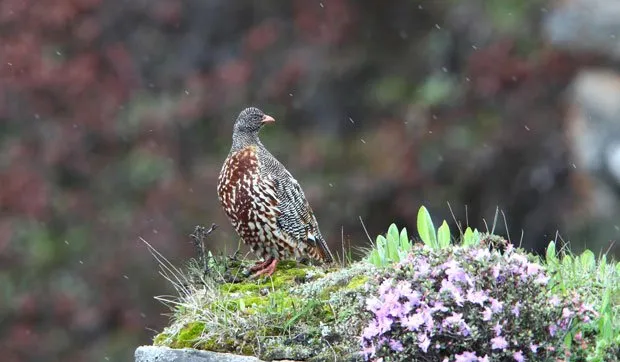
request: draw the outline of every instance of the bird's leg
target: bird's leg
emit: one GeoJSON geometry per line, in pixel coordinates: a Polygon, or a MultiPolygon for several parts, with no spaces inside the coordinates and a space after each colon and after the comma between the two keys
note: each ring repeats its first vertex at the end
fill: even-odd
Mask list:
{"type": "Polygon", "coordinates": [[[276,268],[277,262],[278,264],[278,259],[272,258],[270,258],[270,263],[266,266],[263,268],[259,270],[254,274],[253,273],[252,278],[254,278],[258,277],[262,275],[267,277],[272,275],[274,272],[276,268]]]}
{"type": "Polygon", "coordinates": [[[250,272],[254,272],[263,269],[269,265],[274,259],[273,257],[268,257],[262,262],[258,262],[253,266],[250,268],[250,272]]]}

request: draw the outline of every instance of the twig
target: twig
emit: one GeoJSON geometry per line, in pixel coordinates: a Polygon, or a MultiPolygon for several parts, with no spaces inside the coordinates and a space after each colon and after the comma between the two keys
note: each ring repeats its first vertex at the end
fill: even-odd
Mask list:
{"type": "Polygon", "coordinates": [[[360,215],[359,218],[359,219],[369,241],[370,241],[371,245],[373,244],[372,238],[370,236],[367,230],[361,217],[360,215]]]}
{"type": "Polygon", "coordinates": [[[208,235],[212,233],[217,227],[213,222],[211,226],[208,230],[203,226],[199,225],[195,227],[194,232],[190,236],[195,247],[197,251],[199,259],[203,267],[204,274],[206,275],[208,272],[208,263],[206,258],[205,245],[205,241],[208,235]]]}

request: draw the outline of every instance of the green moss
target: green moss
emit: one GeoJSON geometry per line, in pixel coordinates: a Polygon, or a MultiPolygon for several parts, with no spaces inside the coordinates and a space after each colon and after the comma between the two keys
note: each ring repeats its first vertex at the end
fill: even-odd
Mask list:
{"type": "Polygon", "coordinates": [[[176,348],[182,348],[195,347],[197,342],[199,341],[205,329],[204,323],[200,322],[191,322],[184,326],[177,335],[175,340],[171,343],[171,347],[176,348]]]}
{"type": "Polygon", "coordinates": [[[167,342],[171,337],[169,334],[163,332],[158,334],[153,338],[153,344],[156,345],[165,345],[167,342]]]}
{"type": "Polygon", "coordinates": [[[366,284],[369,280],[368,276],[362,275],[358,275],[354,277],[353,277],[346,286],[345,288],[348,290],[353,290],[358,288],[366,284]]]}
{"type": "Polygon", "coordinates": [[[256,280],[249,280],[239,283],[225,283],[220,285],[219,289],[223,294],[238,293],[257,293],[266,288],[272,290],[293,285],[305,280],[309,271],[309,267],[305,266],[294,261],[282,261],[277,266],[276,270],[272,276],[268,277],[260,278],[256,280]]]}
{"type": "MultiPolygon", "coordinates": [[[[181,305],[187,307],[175,308],[173,324],[157,337],[157,343],[175,348],[191,347],[206,350],[266,356],[290,356],[305,357],[332,354],[338,343],[349,343],[355,332],[349,323],[345,334],[339,333],[332,325],[343,313],[343,303],[339,302],[338,294],[351,292],[365,283],[368,278],[355,278],[364,268],[358,268],[356,273],[339,268],[329,271],[322,268],[304,265],[293,261],[281,261],[272,276],[255,279],[248,278],[241,270],[246,270],[248,265],[236,264],[225,258],[214,260],[213,272],[206,275],[198,268],[189,294],[181,305]],[[200,319],[201,322],[188,323],[200,319]],[[331,344],[325,343],[328,338],[331,344]]],[[[358,311],[357,305],[350,308],[358,311]]]]}

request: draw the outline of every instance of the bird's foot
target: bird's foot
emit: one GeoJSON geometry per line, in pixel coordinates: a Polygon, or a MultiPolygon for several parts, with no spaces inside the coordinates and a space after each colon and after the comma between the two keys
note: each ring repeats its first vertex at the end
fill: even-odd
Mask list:
{"type": "Polygon", "coordinates": [[[255,265],[254,267],[249,270],[253,271],[257,271],[249,278],[254,279],[255,279],[261,276],[263,276],[267,277],[272,275],[275,271],[278,261],[277,259],[273,258],[269,258],[266,262],[259,264],[255,265]]]}
{"type": "Polygon", "coordinates": [[[254,272],[265,268],[275,259],[272,257],[268,257],[270,258],[266,258],[263,262],[259,261],[253,266],[249,269],[250,272],[254,272]]]}

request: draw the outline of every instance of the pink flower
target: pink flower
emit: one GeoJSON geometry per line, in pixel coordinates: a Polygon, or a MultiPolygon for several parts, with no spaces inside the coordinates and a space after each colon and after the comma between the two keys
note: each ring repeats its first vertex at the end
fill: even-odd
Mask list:
{"type": "Polygon", "coordinates": [[[382,334],[390,330],[393,322],[392,319],[386,316],[377,316],[376,320],[377,326],[380,332],[380,334],[382,334]]]}
{"type": "Polygon", "coordinates": [[[539,265],[535,263],[528,263],[527,266],[526,271],[527,275],[532,276],[542,271],[542,267],[539,265]]]}
{"type": "Polygon", "coordinates": [[[555,324],[551,324],[550,326],[549,324],[548,330],[549,328],[549,333],[551,336],[555,336],[555,335],[557,331],[557,325],[555,324]]]}
{"type": "Polygon", "coordinates": [[[525,361],[525,357],[524,357],[522,352],[520,350],[518,351],[513,353],[513,357],[516,362],[523,362],[525,361]]]}
{"type": "Polygon", "coordinates": [[[418,336],[418,345],[423,352],[426,353],[431,342],[427,335],[426,334],[422,334],[418,336]]]}
{"type": "Polygon", "coordinates": [[[498,323],[496,323],[496,324],[493,328],[494,331],[497,337],[498,336],[500,335],[502,330],[502,326],[498,323]]]}
{"type": "Polygon", "coordinates": [[[488,307],[485,307],[483,312],[482,313],[482,320],[484,321],[488,321],[492,319],[492,314],[493,314],[492,310],[488,307]]]}
{"type": "Polygon", "coordinates": [[[549,303],[554,307],[559,305],[560,303],[560,299],[555,295],[554,295],[550,298],[549,303]]]}
{"type": "Polygon", "coordinates": [[[380,334],[380,331],[375,321],[373,321],[369,326],[365,327],[361,336],[365,339],[370,339],[380,334]]]}
{"type": "Polygon", "coordinates": [[[374,297],[367,298],[366,301],[366,308],[368,311],[375,312],[381,308],[382,304],[381,300],[379,298],[372,296],[374,297]]]}
{"type": "Polygon", "coordinates": [[[448,281],[453,282],[462,282],[467,283],[471,285],[472,283],[470,278],[467,274],[454,260],[450,260],[442,265],[447,269],[445,271],[448,281]]]}
{"type": "Polygon", "coordinates": [[[392,339],[388,341],[388,343],[391,349],[395,351],[400,352],[404,349],[402,343],[399,341],[392,339]]]}
{"type": "Polygon", "coordinates": [[[474,259],[478,260],[485,259],[490,257],[490,253],[488,249],[484,248],[478,248],[480,249],[475,249],[472,253],[474,259]]]}
{"type": "Polygon", "coordinates": [[[457,325],[464,321],[462,317],[463,315],[464,314],[460,313],[453,312],[453,314],[445,319],[445,324],[450,325],[457,325]]]}
{"type": "Polygon", "coordinates": [[[420,313],[416,313],[412,315],[404,318],[405,319],[401,319],[401,324],[409,330],[412,331],[416,331],[424,322],[423,316],[420,313]]]}
{"type": "Polygon", "coordinates": [[[440,289],[440,293],[447,291],[451,294],[453,298],[455,303],[459,306],[462,306],[463,304],[464,299],[459,288],[452,283],[451,281],[447,280],[443,279],[445,280],[442,280],[442,285],[440,289]]]}
{"type": "Polygon", "coordinates": [[[536,354],[538,349],[539,345],[531,343],[529,347],[531,351],[535,354],[536,354]]]}
{"type": "Polygon", "coordinates": [[[417,261],[415,268],[414,276],[417,278],[420,277],[425,276],[429,273],[430,269],[430,264],[424,259],[417,261]]]}
{"type": "Polygon", "coordinates": [[[490,361],[488,355],[483,356],[485,357],[480,357],[478,361],[479,362],[488,362],[490,361]]]}
{"type": "Polygon", "coordinates": [[[508,345],[508,343],[505,338],[501,336],[498,336],[491,339],[492,346],[490,347],[493,349],[498,349],[505,350],[505,349],[508,345]]]}
{"type": "Polygon", "coordinates": [[[483,306],[484,302],[488,299],[488,297],[484,291],[475,291],[470,289],[467,294],[466,298],[469,302],[483,306]]]}
{"type": "Polygon", "coordinates": [[[467,351],[460,354],[456,354],[455,357],[455,362],[476,362],[479,360],[475,352],[467,352],[467,351]]]}
{"type": "Polygon", "coordinates": [[[362,354],[364,355],[365,359],[368,359],[370,357],[371,357],[375,356],[376,352],[376,349],[374,345],[373,344],[369,344],[371,345],[365,346],[362,350],[362,354]]]}
{"type": "Polygon", "coordinates": [[[519,317],[520,313],[520,309],[521,303],[519,302],[518,301],[512,309],[512,314],[516,316],[514,317],[519,317]]]}
{"type": "Polygon", "coordinates": [[[382,295],[386,294],[388,290],[392,288],[393,280],[394,279],[391,278],[384,280],[381,284],[378,289],[378,293],[381,295],[382,295]]]}
{"type": "Polygon", "coordinates": [[[500,269],[499,265],[495,264],[497,265],[495,265],[491,267],[491,271],[493,278],[497,280],[499,277],[500,273],[500,269]]]}
{"type": "Polygon", "coordinates": [[[565,318],[570,318],[573,314],[573,312],[569,310],[569,309],[565,307],[562,311],[562,317],[565,318]]]}
{"type": "Polygon", "coordinates": [[[550,279],[549,277],[541,273],[536,278],[534,282],[537,284],[544,285],[548,284],[548,283],[550,279]]]}
{"type": "Polygon", "coordinates": [[[491,303],[491,309],[494,313],[498,313],[502,311],[503,307],[503,302],[499,302],[497,299],[490,297],[489,300],[491,303]]]}

